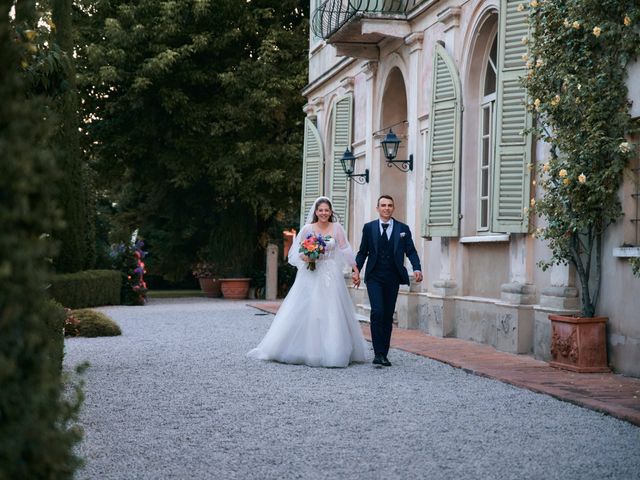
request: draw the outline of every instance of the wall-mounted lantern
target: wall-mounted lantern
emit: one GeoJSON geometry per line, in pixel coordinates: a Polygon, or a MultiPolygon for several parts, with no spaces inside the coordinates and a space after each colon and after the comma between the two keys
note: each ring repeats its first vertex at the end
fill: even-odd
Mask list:
{"type": "Polygon", "coordinates": [[[347,148],[344,153],[340,160],[344,171],[348,178],[349,179],[361,184],[369,183],[369,170],[365,168],[365,172],[361,174],[354,174],[355,165],[356,159],[352,152],[347,148]]]}
{"type": "Polygon", "coordinates": [[[391,129],[390,129],[382,142],[381,142],[388,167],[394,166],[404,172],[411,171],[413,170],[413,154],[409,155],[409,160],[395,160],[399,148],[400,140],[391,129]]]}

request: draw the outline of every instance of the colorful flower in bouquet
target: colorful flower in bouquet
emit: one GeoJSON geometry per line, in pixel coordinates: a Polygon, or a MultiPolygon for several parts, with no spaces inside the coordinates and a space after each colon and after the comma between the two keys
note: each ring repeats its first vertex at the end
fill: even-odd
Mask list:
{"type": "Polygon", "coordinates": [[[331,238],[329,236],[323,237],[321,234],[309,233],[301,243],[299,250],[299,252],[308,257],[307,269],[314,271],[316,267],[316,262],[322,254],[324,254],[326,250],[326,241],[331,238]]]}

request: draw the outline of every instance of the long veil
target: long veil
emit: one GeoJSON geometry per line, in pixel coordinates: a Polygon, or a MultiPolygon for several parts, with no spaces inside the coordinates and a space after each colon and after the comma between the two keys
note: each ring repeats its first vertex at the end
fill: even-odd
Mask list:
{"type": "MultiPolygon", "coordinates": [[[[325,196],[320,196],[313,202],[308,211],[305,221],[305,225],[301,227],[292,244],[289,250],[288,257],[288,262],[299,269],[306,265],[300,256],[299,249],[302,242],[308,235],[312,233],[312,229],[311,225],[313,222],[314,213],[317,207],[318,202],[325,200],[331,202],[329,198],[325,196]]],[[[336,245],[336,251],[340,253],[335,257],[340,259],[344,265],[351,266],[355,266],[355,254],[350,244],[349,244],[345,230],[339,222],[335,221],[333,222],[336,245]]]]}

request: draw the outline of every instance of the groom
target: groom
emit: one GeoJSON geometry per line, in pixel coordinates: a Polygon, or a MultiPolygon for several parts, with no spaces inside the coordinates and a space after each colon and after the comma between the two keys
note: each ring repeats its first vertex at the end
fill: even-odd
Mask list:
{"type": "Polygon", "coordinates": [[[392,366],[387,357],[390,344],[393,316],[400,284],[409,285],[409,277],[404,264],[404,257],[407,256],[412,264],[415,281],[420,283],[423,277],[419,258],[412,239],[409,227],[393,218],[394,205],[393,198],[388,195],[381,195],[376,206],[380,218],[364,225],[361,244],[356,257],[357,271],[352,274],[353,285],[359,286],[360,282],[359,272],[368,256],[368,261],[364,277],[371,306],[370,323],[371,333],[375,356],[372,364],[379,366],[392,366]]]}

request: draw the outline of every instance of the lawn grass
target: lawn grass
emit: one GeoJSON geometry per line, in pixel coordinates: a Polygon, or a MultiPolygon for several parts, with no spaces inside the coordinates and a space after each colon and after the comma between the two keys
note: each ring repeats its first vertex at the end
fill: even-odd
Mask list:
{"type": "Polygon", "coordinates": [[[172,298],[195,297],[202,297],[203,295],[202,290],[149,290],[146,295],[150,298],[172,298]]]}

